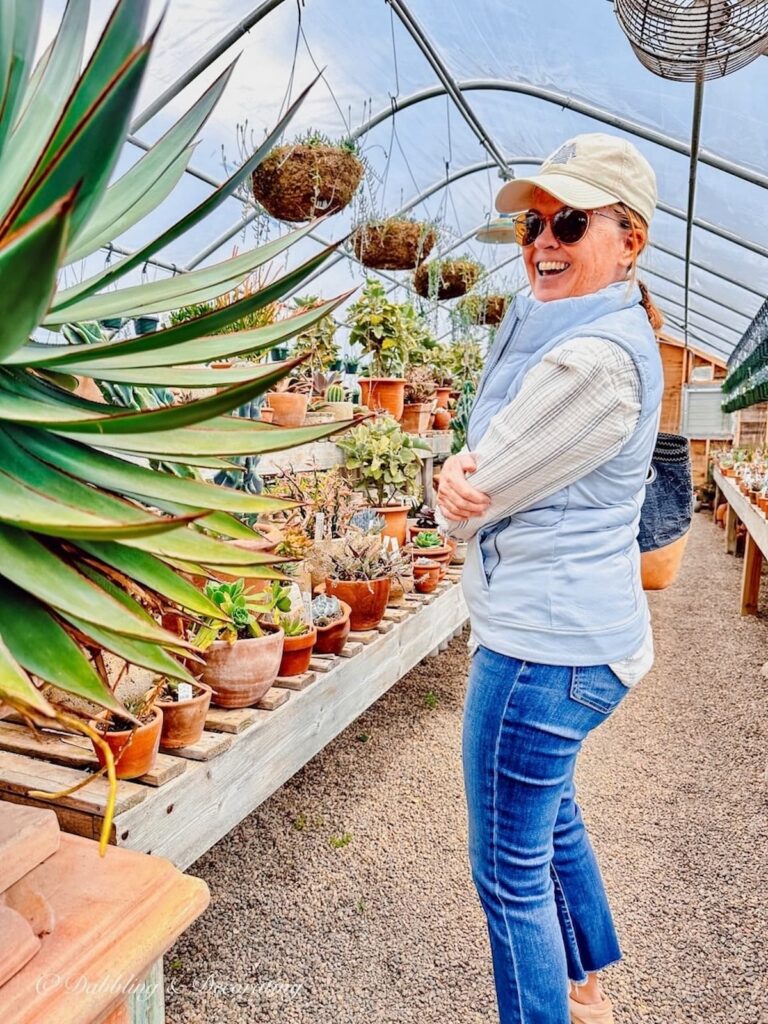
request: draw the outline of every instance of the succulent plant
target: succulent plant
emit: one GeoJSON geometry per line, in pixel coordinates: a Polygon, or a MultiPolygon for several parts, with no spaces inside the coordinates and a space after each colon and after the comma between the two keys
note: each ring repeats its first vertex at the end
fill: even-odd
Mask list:
{"type": "Polygon", "coordinates": [[[346,397],[344,387],[339,383],[328,386],[325,390],[324,396],[326,401],[330,403],[335,402],[344,402],[346,397]]]}
{"type": "Polygon", "coordinates": [[[315,625],[322,628],[331,624],[343,617],[343,610],[338,599],[334,596],[329,596],[324,594],[320,594],[312,601],[312,614],[315,625]]]}
{"type": "Polygon", "coordinates": [[[367,508],[355,512],[350,519],[350,526],[367,535],[376,535],[381,533],[385,525],[385,519],[373,509],[367,508]]]}
{"type": "Polygon", "coordinates": [[[434,531],[426,531],[417,534],[414,540],[414,546],[424,549],[437,547],[441,547],[443,542],[439,534],[434,531]]]}

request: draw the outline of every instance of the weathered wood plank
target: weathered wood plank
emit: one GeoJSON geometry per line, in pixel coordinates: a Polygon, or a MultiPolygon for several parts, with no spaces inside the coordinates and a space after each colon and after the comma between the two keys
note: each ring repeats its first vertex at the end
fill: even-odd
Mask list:
{"type": "MultiPolygon", "coordinates": [[[[88,776],[86,772],[44,761],[40,759],[6,751],[0,751],[0,794],[4,800],[7,793],[25,796],[31,790],[54,792],[70,787],[88,776]]],[[[59,802],[64,806],[102,816],[106,805],[108,786],[104,777],[95,777],[84,787],[76,792],[61,798],[59,802]]],[[[129,781],[119,781],[117,785],[116,813],[125,812],[143,801],[147,794],[154,792],[149,788],[129,781]]]]}
{"type": "Polygon", "coordinates": [[[747,533],[742,577],[741,600],[741,616],[757,615],[763,560],[763,556],[755,540],[750,533],[747,533]]]}
{"type": "Polygon", "coordinates": [[[315,654],[310,662],[310,671],[325,673],[331,671],[338,663],[338,657],[334,655],[325,655],[315,654]]]}
{"type": "MultiPolygon", "coordinates": [[[[0,749],[26,755],[70,767],[94,769],[98,766],[98,760],[90,742],[86,737],[42,730],[35,733],[22,726],[0,721],[0,749]]],[[[152,770],[134,781],[153,786],[162,786],[185,770],[184,762],[159,753],[152,770]]]]}
{"type": "MultiPolygon", "coordinates": [[[[261,710],[269,711],[273,711],[282,706],[289,698],[289,694],[283,686],[282,681],[276,680],[276,685],[271,687],[269,691],[256,703],[255,707],[261,710]]],[[[293,677],[297,679],[302,677],[293,677]]]]}
{"type": "Polygon", "coordinates": [[[1,792],[0,796],[4,802],[18,804],[23,806],[50,810],[54,811],[61,831],[82,836],[91,839],[99,839],[103,819],[96,815],[61,806],[61,804],[34,799],[26,795],[8,792],[1,792]]]}
{"type": "Polygon", "coordinates": [[[274,686],[281,688],[284,694],[284,698],[281,703],[288,699],[288,695],[287,691],[302,691],[315,682],[317,675],[315,671],[310,671],[298,676],[278,677],[274,686]]]}
{"type": "Polygon", "coordinates": [[[258,721],[262,713],[254,708],[227,709],[215,707],[211,707],[206,716],[205,726],[207,730],[232,734],[238,734],[251,726],[258,721]]]}
{"type": "Polygon", "coordinates": [[[229,748],[233,742],[233,735],[222,732],[215,732],[205,730],[199,740],[194,744],[182,748],[166,749],[167,754],[173,757],[196,761],[207,761],[219,755],[229,748]]]}
{"type": "Polygon", "coordinates": [[[395,622],[389,621],[384,619],[377,625],[377,632],[380,634],[384,634],[392,631],[395,627],[395,622]]]}
{"type": "Polygon", "coordinates": [[[356,631],[354,630],[350,631],[349,636],[349,642],[358,642],[367,645],[373,642],[379,635],[378,630],[374,627],[373,629],[356,631]]]}
{"type": "Polygon", "coordinates": [[[356,656],[362,653],[365,645],[361,643],[352,641],[348,641],[340,653],[340,658],[348,659],[356,656]]]}

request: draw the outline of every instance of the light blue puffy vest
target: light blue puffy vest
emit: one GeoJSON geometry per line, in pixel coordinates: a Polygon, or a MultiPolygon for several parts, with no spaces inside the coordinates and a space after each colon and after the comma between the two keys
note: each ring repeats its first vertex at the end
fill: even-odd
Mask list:
{"type": "Polygon", "coordinates": [[[501,325],[479,386],[468,429],[468,450],[479,443],[493,415],[516,396],[527,372],[548,352],[573,337],[602,337],[620,345],[632,356],[642,381],[641,413],[634,432],[617,455],[571,485],[485,529],[470,542],[462,581],[475,640],[488,649],[524,660],[553,665],[584,666],[611,663],[633,655],[644,641],[649,616],[641,582],[637,533],[646,480],[655,443],[663,385],[663,373],[657,343],[640,300],[639,288],[619,282],[588,296],[545,302],[518,296],[501,325]]]}

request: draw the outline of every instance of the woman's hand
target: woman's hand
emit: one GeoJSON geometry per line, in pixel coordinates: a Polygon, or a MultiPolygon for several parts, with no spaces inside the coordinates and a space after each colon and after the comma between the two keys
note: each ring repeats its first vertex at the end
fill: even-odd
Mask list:
{"type": "Polygon", "coordinates": [[[440,510],[447,519],[458,522],[485,513],[490,505],[490,497],[470,486],[465,479],[466,474],[475,472],[477,467],[474,457],[466,452],[448,458],[443,465],[440,473],[437,500],[440,510]]]}

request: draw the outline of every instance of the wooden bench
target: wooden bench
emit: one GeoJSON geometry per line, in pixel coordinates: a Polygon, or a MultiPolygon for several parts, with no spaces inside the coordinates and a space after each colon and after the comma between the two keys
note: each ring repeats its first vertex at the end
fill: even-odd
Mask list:
{"type": "Polygon", "coordinates": [[[724,500],[728,505],[725,521],[725,547],[727,553],[735,554],[738,521],[744,525],[746,532],[741,594],[741,614],[745,616],[757,614],[762,569],[764,558],[768,558],[768,519],[739,489],[733,478],[724,476],[717,468],[713,466],[713,477],[716,487],[714,512],[724,500]]]}
{"type": "MultiPolygon", "coordinates": [[[[258,706],[241,709],[210,708],[202,739],[191,748],[162,752],[152,773],[134,781],[120,781],[111,841],[115,845],[166,857],[183,870],[274,792],[423,658],[440,651],[463,627],[468,617],[456,570],[451,570],[436,592],[429,595],[410,594],[402,606],[391,607],[378,629],[351,635],[341,657],[315,657],[305,676],[278,680],[258,706]]],[[[29,797],[30,790],[57,791],[75,784],[93,770],[96,760],[87,739],[45,730],[35,736],[15,722],[0,722],[0,799],[42,807],[54,807],[62,829],[93,839],[100,834],[108,786],[102,777],[53,804],[29,797]]]]}

